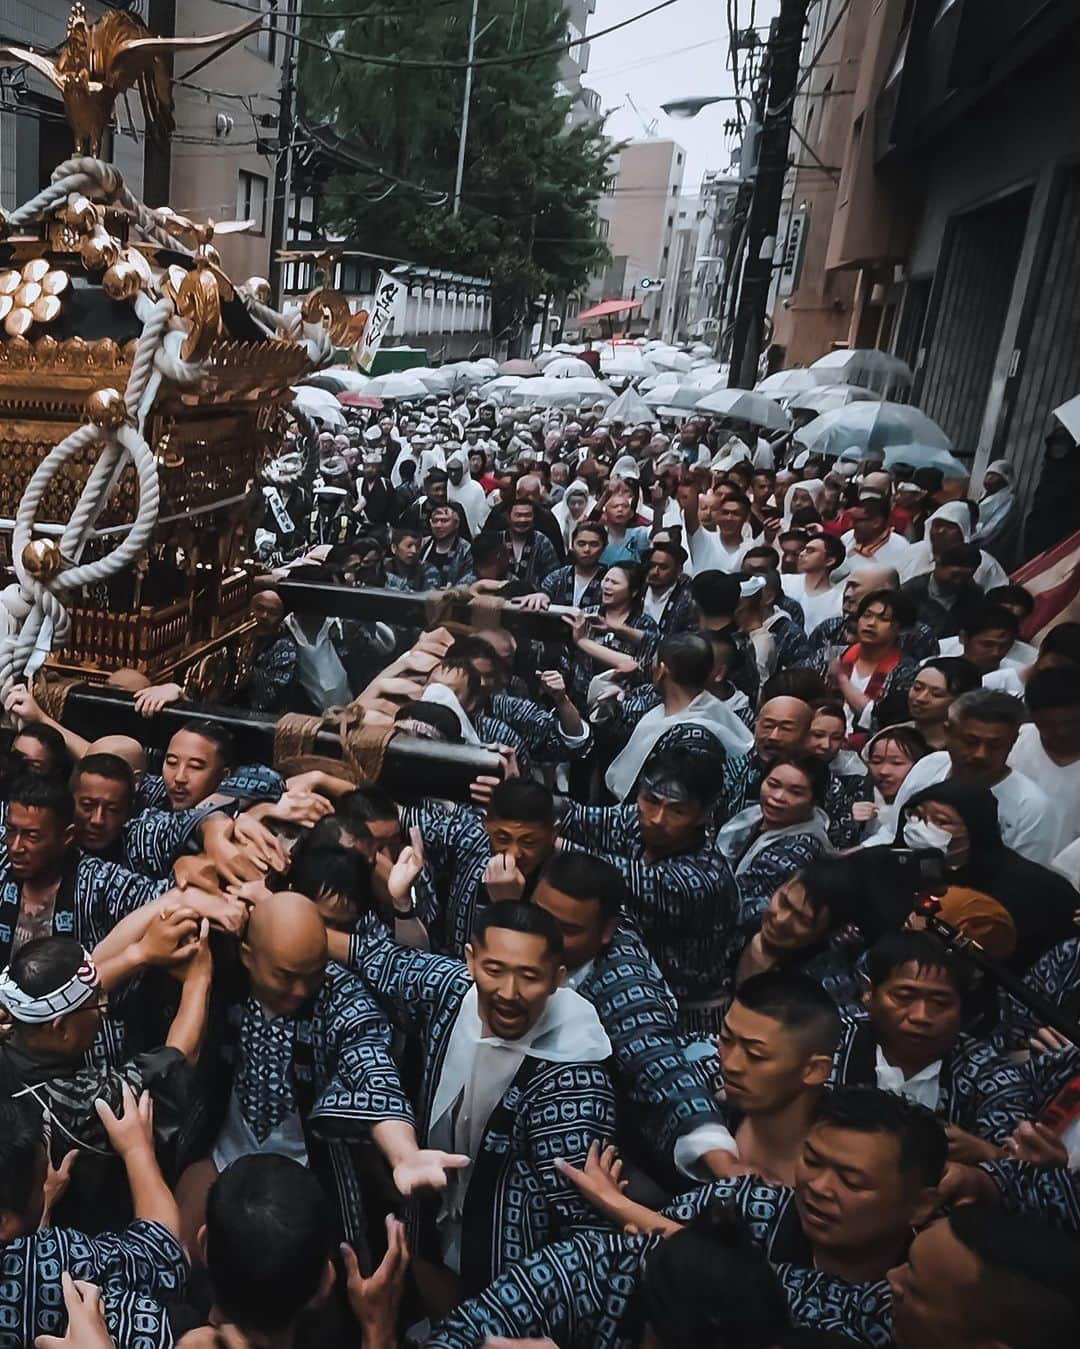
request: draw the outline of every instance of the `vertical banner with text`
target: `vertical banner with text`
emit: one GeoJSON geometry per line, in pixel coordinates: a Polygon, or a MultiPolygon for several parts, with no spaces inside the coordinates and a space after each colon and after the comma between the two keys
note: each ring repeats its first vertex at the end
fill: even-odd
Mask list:
{"type": "Polygon", "coordinates": [[[357,365],[362,372],[369,373],[382,340],[393,318],[398,298],[406,288],[405,282],[386,272],[380,272],[369,319],[357,358],[357,365]]]}

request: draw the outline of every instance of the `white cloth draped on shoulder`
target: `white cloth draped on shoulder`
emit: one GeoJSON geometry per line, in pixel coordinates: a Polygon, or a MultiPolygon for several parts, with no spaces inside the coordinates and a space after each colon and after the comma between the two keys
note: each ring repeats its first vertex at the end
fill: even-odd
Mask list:
{"type": "Polygon", "coordinates": [[[752,734],[723,701],[706,692],[701,692],[684,708],[668,715],[662,704],[652,709],[641,718],[628,743],[607,769],[605,781],[609,791],[621,802],[633,788],[644,765],[658,740],[672,726],[682,723],[700,724],[711,732],[727,755],[740,756],[748,753],[753,743],[752,734]]]}
{"type": "MultiPolygon", "coordinates": [[[[479,1015],[477,990],[473,985],[463,999],[450,1038],[435,1092],[426,1147],[478,1157],[490,1116],[510,1086],[527,1057],[553,1063],[597,1063],[610,1057],[612,1047],[593,1005],[568,986],[555,990],[537,1023],[517,1041],[486,1035],[479,1015]]],[[[450,1172],[437,1221],[444,1255],[450,1268],[459,1268],[461,1222],[470,1171],[450,1172]]]]}

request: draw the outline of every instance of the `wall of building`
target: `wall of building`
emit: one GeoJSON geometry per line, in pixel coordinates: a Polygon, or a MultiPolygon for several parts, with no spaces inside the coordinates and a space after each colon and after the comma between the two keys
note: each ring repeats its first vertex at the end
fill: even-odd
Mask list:
{"type": "Polygon", "coordinates": [[[628,143],[619,154],[611,199],[608,245],[616,262],[614,274],[621,278],[620,296],[647,297],[635,320],[635,328],[642,324],[650,335],[659,335],[665,311],[663,290],[652,292],[640,290],[642,280],[667,279],[674,264],[674,246],[685,159],[684,151],[674,141],[649,139],[628,143]]]}
{"type": "MultiPolygon", "coordinates": [[[[259,117],[277,117],[284,41],[280,36],[261,32],[243,40],[193,77],[200,90],[178,85],[175,91],[177,133],[172,146],[171,206],[182,213],[218,221],[255,218],[255,227],[249,232],[214,240],[227,272],[241,280],[253,275],[266,276],[269,270],[277,133],[276,121],[270,126],[259,125],[259,117]]],[[[177,6],[176,35],[215,33],[242,25],[246,12],[211,0],[185,0],[177,6]]],[[[197,57],[181,57],[174,64],[178,76],[197,63],[197,57]]]]}
{"type": "Polygon", "coordinates": [[[850,136],[856,83],[863,52],[871,0],[821,0],[811,10],[803,49],[798,94],[793,109],[793,132],[790,143],[792,166],[786,178],[778,238],[778,267],[773,293],[774,345],[783,350],[783,366],[805,366],[848,337],[857,278],[853,273],[829,268],[827,259],[844,158],[850,136]]]}

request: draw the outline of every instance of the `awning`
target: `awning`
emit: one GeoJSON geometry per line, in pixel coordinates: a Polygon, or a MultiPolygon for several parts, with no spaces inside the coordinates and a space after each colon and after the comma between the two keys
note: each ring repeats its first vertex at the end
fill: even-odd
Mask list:
{"type": "Polygon", "coordinates": [[[644,301],[636,299],[616,299],[603,301],[584,311],[579,312],[575,321],[580,323],[632,310],[641,306],[644,301]]]}

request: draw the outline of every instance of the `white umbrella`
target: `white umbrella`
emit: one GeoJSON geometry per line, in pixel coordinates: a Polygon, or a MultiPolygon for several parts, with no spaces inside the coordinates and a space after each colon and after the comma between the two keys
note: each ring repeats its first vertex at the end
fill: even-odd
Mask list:
{"type": "Polygon", "coordinates": [[[551,379],[543,376],[523,381],[518,388],[510,391],[506,401],[516,404],[534,404],[544,406],[551,406],[601,400],[614,401],[615,394],[609,386],[596,379],[572,377],[561,379],[551,379]]]}
{"type": "Polygon", "coordinates": [[[647,405],[655,409],[677,409],[685,413],[693,411],[701,398],[705,396],[706,391],[691,384],[676,385],[668,384],[659,384],[645,393],[643,399],[647,405]]]}
{"type": "Polygon", "coordinates": [[[322,389],[305,385],[293,386],[294,400],[298,408],[312,418],[336,429],[345,427],[347,423],[336,395],[322,389]]]}
{"type": "Polygon", "coordinates": [[[500,375],[493,379],[488,381],[481,385],[479,391],[483,398],[505,395],[514,390],[522,384],[528,382],[526,377],[518,375],[500,375]]]}
{"type": "Polygon", "coordinates": [[[555,360],[546,364],[543,372],[545,378],[553,378],[564,379],[577,377],[590,378],[595,377],[591,365],[574,356],[560,356],[555,360]]]}
{"type": "Polygon", "coordinates": [[[789,430],[789,421],[785,412],[771,397],[748,390],[733,388],[716,389],[699,400],[696,405],[697,410],[706,412],[749,423],[768,430],[785,431],[789,430]]]}
{"type": "Polygon", "coordinates": [[[628,386],[606,410],[605,419],[610,421],[619,420],[628,425],[635,425],[655,422],[654,411],[632,387],[628,386]]]}
{"type": "Polygon", "coordinates": [[[755,385],[755,391],[777,399],[784,398],[789,399],[808,390],[822,387],[822,380],[808,369],[797,368],[774,372],[755,385]]]}
{"type": "Polygon", "coordinates": [[[926,468],[938,468],[946,477],[959,478],[968,478],[971,470],[948,451],[938,446],[929,446],[916,443],[892,447],[886,450],[884,462],[885,467],[891,469],[897,464],[904,464],[913,469],[926,468]]]}
{"type": "Polygon", "coordinates": [[[548,365],[563,358],[565,353],[552,349],[548,349],[537,354],[532,358],[534,363],[540,371],[544,371],[548,365]]]}
{"type": "Polygon", "coordinates": [[[429,390],[424,380],[413,370],[386,373],[373,379],[365,392],[373,396],[402,400],[422,399],[428,396],[429,390]]]}
{"type": "Polygon", "coordinates": [[[1053,415],[1076,441],[1080,441],[1080,395],[1078,395],[1053,410],[1053,415]]]}
{"type": "Polygon", "coordinates": [[[944,431],[920,410],[909,405],[876,400],[871,402],[856,402],[820,415],[804,427],[795,432],[795,439],[817,454],[836,457],[847,450],[887,452],[890,448],[908,446],[925,446],[951,451],[951,441],[944,431]]]}
{"type": "Polygon", "coordinates": [[[702,342],[695,342],[690,349],[690,354],[695,357],[703,356],[708,358],[713,356],[713,348],[706,343],[702,342]]]}
{"type": "Polygon", "coordinates": [[[818,385],[792,396],[786,401],[789,411],[802,410],[821,414],[858,402],[880,402],[880,396],[873,391],[861,386],[846,384],[818,385]]]}
{"type": "Polygon", "coordinates": [[[659,388],[663,386],[677,387],[689,381],[689,376],[670,370],[665,370],[652,375],[641,381],[638,390],[643,391],[659,388]]]}
{"type": "Polygon", "coordinates": [[[661,347],[648,351],[649,360],[659,369],[666,369],[675,371],[688,372],[692,369],[693,364],[692,357],[688,354],[669,347],[661,347]]]}
{"type": "Polygon", "coordinates": [[[728,376],[727,367],[714,371],[694,370],[686,377],[684,387],[700,390],[701,395],[725,387],[728,376]]]}
{"type": "Polygon", "coordinates": [[[646,354],[638,346],[622,343],[617,344],[607,344],[600,349],[601,370],[604,374],[610,376],[623,376],[634,378],[641,376],[656,377],[658,371],[646,354]]]}
{"type": "Polygon", "coordinates": [[[821,373],[824,381],[832,380],[871,387],[885,394],[894,388],[911,386],[913,375],[907,364],[896,356],[874,349],[836,349],[813,362],[810,369],[821,373]]]}

